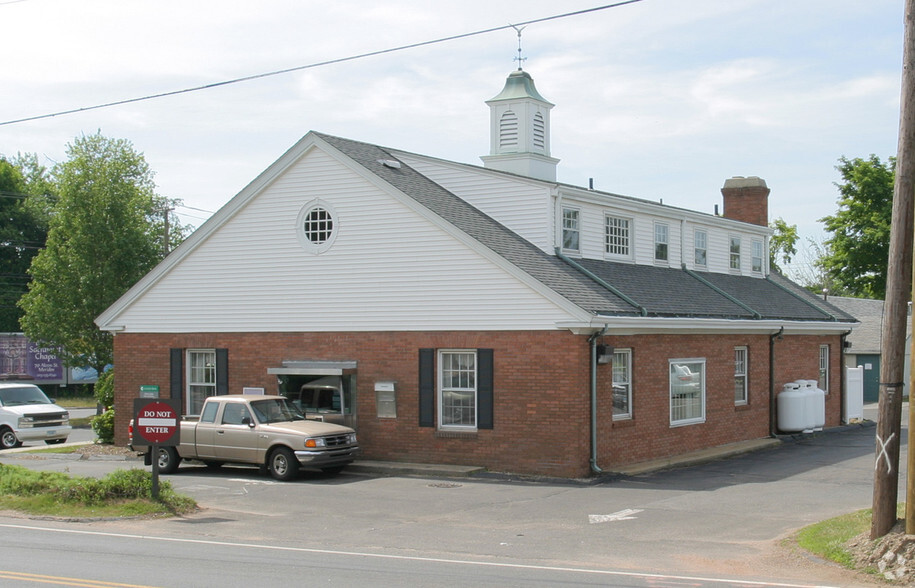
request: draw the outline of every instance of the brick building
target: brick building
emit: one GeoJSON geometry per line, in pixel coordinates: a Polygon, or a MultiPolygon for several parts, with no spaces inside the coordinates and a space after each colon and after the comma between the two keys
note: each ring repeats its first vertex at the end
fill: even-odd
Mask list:
{"type": "Polygon", "coordinates": [[[817,378],[826,393],[826,426],[840,424],[844,340],[855,319],[768,268],[768,188],[761,178],[729,178],[722,189],[724,217],[556,182],[557,159],[550,156],[550,103],[539,94],[526,71],[511,73],[502,92],[491,100],[491,150],[478,167],[313,132],[308,133],[95,321],[115,337],[117,443],[125,443],[130,407],[141,386],[158,385],[161,396],[181,397],[186,414],[195,414],[206,395],[249,391],[286,394],[308,412],[355,426],[367,458],[479,465],[495,470],[572,477],[731,442],[766,437],[777,429],[773,399],[786,381],[817,378]]]}

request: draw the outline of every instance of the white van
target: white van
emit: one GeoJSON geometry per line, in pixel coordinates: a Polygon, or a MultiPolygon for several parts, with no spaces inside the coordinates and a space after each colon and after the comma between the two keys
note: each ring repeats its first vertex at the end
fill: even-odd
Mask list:
{"type": "Polygon", "coordinates": [[[44,441],[48,444],[62,443],[66,441],[72,429],[69,423],[69,412],[55,404],[37,386],[30,384],[2,383],[0,387],[0,449],[9,449],[18,447],[25,441],[44,441]]]}

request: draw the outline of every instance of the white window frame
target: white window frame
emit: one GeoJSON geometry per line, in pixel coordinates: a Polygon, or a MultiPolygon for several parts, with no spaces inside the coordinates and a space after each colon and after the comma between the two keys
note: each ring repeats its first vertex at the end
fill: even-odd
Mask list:
{"type": "Polygon", "coordinates": [[[829,392],[829,373],[830,345],[826,344],[819,346],[819,362],[818,385],[827,395],[829,392]]]}
{"type": "Polygon", "coordinates": [[[698,229],[694,231],[694,262],[696,267],[708,267],[708,233],[704,230],[698,229]],[[699,255],[701,251],[702,261],[699,260],[699,255]]]}
{"type": "Polygon", "coordinates": [[[670,255],[670,233],[669,224],[657,222],[654,225],[654,259],[656,262],[669,263],[670,255]]]}
{"type": "Polygon", "coordinates": [[[573,252],[580,252],[580,242],[581,238],[580,225],[580,209],[572,207],[564,207],[562,209],[562,213],[561,224],[562,222],[561,244],[563,250],[573,252]],[[574,236],[574,247],[567,245],[568,241],[574,236]]]}
{"type": "Polygon", "coordinates": [[[320,199],[314,199],[303,206],[298,215],[296,221],[297,238],[302,247],[307,251],[314,254],[322,254],[331,248],[339,231],[339,216],[329,203],[320,199]],[[322,218],[317,220],[312,218],[312,213],[323,214],[322,218]],[[315,222],[329,224],[329,228],[323,225],[313,226],[315,222]]]}
{"type": "Polygon", "coordinates": [[[742,267],[741,252],[741,237],[738,235],[729,235],[729,247],[728,251],[729,255],[729,269],[735,271],[740,271],[742,267]],[[734,249],[736,244],[736,250],[734,249]]]}
{"type": "Polygon", "coordinates": [[[216,394],[216,349],[187,349],[186,354],[186,408],[187,414],[195,415],[199,414],[205,399],[216,394]]]}
{"type": "Polygon", "coordinates": [[[754,273],[763,273],[764,267],[763,268],[764,258],[764,251],[763,242],[759,240],[752,240],[752,263],[751,268],[754,273]]]}
{"type": "Polygon", "coordinates": [[[735,405],[748,405],[748,379],[749,361],[748,346],[738,346],[734,348],[735,353],[734,372],[735,396],[735,405]]]}
{"type": "Polygon", "coordinates": [[[468,431],[476,431],[478,422],[478,386],[479,382],[477,349],[443,349],[438,351],[437,400],[439,428],[443,430],[468,431]],[[462,406],[456,403],[460,396],[469,396],[471,406],[462,406]],[[468,367],[460,362],[460,357],[471,358],[472,366],[468,367]],[[464,419],[468,422],[454,423],[455,419],[464,419]],[[455,364],[456,359],[459,363],[455,364]]]}
{"type": "Polygon", "coordinates": [[[614,349],[613,353],[611,382],[612,380],[612,420],[628,420],[632,418],[632,353],[631,349],[614,349]],[[617,412],[616,400],[618,387],[624,391],[625,399],[625,411],[617,412]]]}
{"type": "Polygon", "coordinates": [[[633,219],[614,215],[607,214],[605,217],[605,231],[604,248],[605,254],[609,257],[621,259],[631,259],[633,247],[633,219]],[[611,226],[613,226],[615,233],[611,236],[611,226]]]}
{"type": "MultiPolygon", "coordinates": [[[[706,358],[681,358],[669,360],[669,390],[670,412],[670,427],[676,427],[704,423],[706,419],[706,358]],[[693,367],[699,367],[698,378],[685,381],[681,381],[681,367],[686,367],[691,373],[693,367]],[[696,396],[694,400],[698,401],[698,406],[692,407],[677,400],[683,400],[685,395],[696,396]],[[694,392],[692,389],[694,381],[696,385],[694,392]]],[[[691,402],[687,397],[686,402],[691,402]]]]}

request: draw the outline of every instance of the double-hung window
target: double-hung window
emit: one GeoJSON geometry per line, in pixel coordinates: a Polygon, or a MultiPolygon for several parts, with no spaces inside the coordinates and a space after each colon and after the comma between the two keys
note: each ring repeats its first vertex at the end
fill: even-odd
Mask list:
{"type": "Polygon", "coordinates": [[[729,241],[729,267],[733,270],[741,270],[741,238],[738,236],[730,236],[729,241]]]}
{"type": "Polygon", "coordinates": [[[744,405],[748,403],[748,348],[744,346],[735,347],[734,375],[735,393],[735,405],[744,405]]]}
{"type": "Polygon", "coordinates": [[[188,387],[187,402],[187,414],[200,414],[205,398],[216,394],[216,351],[212,349],[201,350],[197,349],[187,350],[187,383],[188,387]]]}
{"type": "Polygon", "coordinates": [[[679,426],[705,422],[705,359],[678,359],[669,361],[670,418],[671,426],[679,426]]]}
{"type": "Polygon", "coordinates": [[[752,271],[756,273],[762,273],[763,269],[763,263],[764,259],[763,254],[763,241],[754,240],[752,243],[752,271]]]}
{"type": "Polygon", "coordinates": [[[477,429],[477,354],[475,350],[441,350],[439,354],[439,423],[442,428],[467,429],[477,429]]]}
{"type": "Polygon", "coordinates": [[[606,216],[605,250],[608,255],[618,257],[630,257],[631,245],[631,223],[630,219],[612,216],[606,216]]]}
{"type": "Polygon", "coordinates": [[[828,393],[829,377],[829,359],[830,345],[821,345],[819,349],[819,366],[818,387],[826,393],[828,393]]]}
{"type": "Polygon", "coordinates": [[[579,214],[579,210],[574,208],[564,208],[562,210],[562,249],[569,251],[579,251],[580,247],[580,237],[579,214]]]}
{"type": "Polygon", "coordinates": [[[703,230],[696,230],[694,233],[694,262],[697,267],[707,267],[707,232],[703,230]]]}
{"type": "Polygon", "coordinates": [[[612,370],[612,395],[613,409],[612,418],[615,420],[630,419],[632,415],[631,349],[615,349],[613,353],[612,370]]]}
{"type": "Polygon", "coordinates": [[[667,224],[661,223],[655,223],[654,227],[655,239],[655,248],[654,257],[655,261],[667,262],[669,258],[669,228],[667,224]]]}

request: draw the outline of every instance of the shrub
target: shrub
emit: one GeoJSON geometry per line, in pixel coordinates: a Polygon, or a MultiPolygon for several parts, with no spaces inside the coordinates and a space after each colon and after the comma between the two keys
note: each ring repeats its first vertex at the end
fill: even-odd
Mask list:
{"type": "Polygon", "coordinates": [[[114,403],[114,370],[113,368],[103,373],[99,376],[95,385],[94,394],[96,401],[106,409],[112,407],[114,403]]]}
{"type": "Polygon", "coordinates": [[[110,408],[101,414],[93,417],[90,422],[92,428],[96,434],[99,442],[105,444],[111,444],[114,442],[115,426],[115,422],[114,418],[115,412],[114,408],[110,408]]]}

